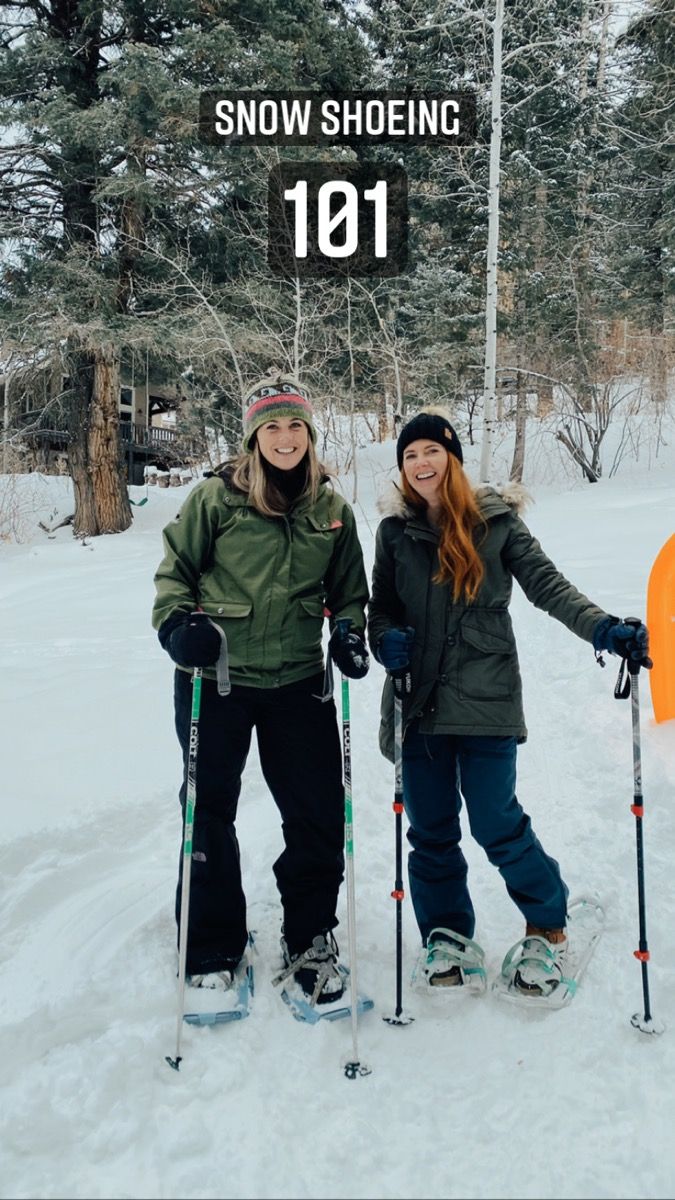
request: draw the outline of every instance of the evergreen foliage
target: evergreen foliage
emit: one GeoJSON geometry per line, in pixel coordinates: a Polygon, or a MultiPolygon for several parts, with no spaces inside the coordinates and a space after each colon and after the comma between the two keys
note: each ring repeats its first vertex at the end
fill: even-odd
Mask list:
{"type": "MultiPolygon", "coordinates": [[[[377,412],[380,436],[392,432],[392,415],[423,402],[447,403],[469,426],[482,379],[493,4],[450,0],[431,8],[424,0],[211,0],[24,0],[5,9],[0,60],[0,314],[5,355],[51,357],[67,383],[59,401],[70,437],[69,454],[78,500],[75,531],[92,533],[125,528],[131,519],[116,435],[115,393],[122,363],[149,364],[152,372],[180,382],[185,428],[201,437],[215,427],[230,448],[239,440],[241,398],[247,383],[274,367],[301,373],[325,407],[377,412]],[[272,278],[266,263],[266,183],[278,156],[349,161],[360,158],[403,162],[410,180],[410,268],[396,279],[294,281],[272,278]],[[473,90],[478,102],[480,139],[470,150],[383,145],[325,150],[226,149],[200,141],[197,122],[199,92],[216,86],[287,90],[473,90]]],[[[523,435],[527,392],[538,392],[540,414],[558,404],[558,435],[588,478],[601,469],[599,447],[610,416],[605,389],[617,367],[607,349],[608,331],[620,316],[652,340],[654,397],[665,404],[673,295],[674,180],[672,159],[673,29],[669,0],[648,0],[614,47],[603,0],[507,0],[504,25],[500,269],[500,377],[517,379],[523,435]]]]}

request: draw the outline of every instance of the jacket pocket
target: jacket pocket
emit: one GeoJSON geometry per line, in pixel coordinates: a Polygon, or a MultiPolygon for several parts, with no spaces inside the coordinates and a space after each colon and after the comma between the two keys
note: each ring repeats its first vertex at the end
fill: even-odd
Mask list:
{"type": "Polygon", "coordinates": [[[307,519],[308,523],[312,530],[317,533],[322,533],[332,540],[336,531],[343,527],[343,522],[337,519],[333,520],[327,518],[321,519],[311,513],[307,513],[307,519]]]}
{"type": "Polygon", "coordinates": [[[203,603],[201,607],[213,621],[222,628],[226,636],[230,665],[236,667],[249,665],[248,660],[249,642],[252,625],[252,603],[248,601],[232,602],[216,602],[212,601],[203,603]]]}
{"type": "Polygon", "coordinates": [[[459,671],[459,691],[461,697],[486,701],[503,700],[513,695],[518,690],[519,678],[515,645],[510,636],[498,634],[493,631],[462,623],[459,628],[460,638],[459,671]]]}
{"type": "Polygon", "coordinates": [[[302,661],[314,660],[321,656],[321,646],[324,616],[324,603],[318,598],[312,597],[299,599],[293,615],[295,626],[293,641],[295,655],[302,661]]]}

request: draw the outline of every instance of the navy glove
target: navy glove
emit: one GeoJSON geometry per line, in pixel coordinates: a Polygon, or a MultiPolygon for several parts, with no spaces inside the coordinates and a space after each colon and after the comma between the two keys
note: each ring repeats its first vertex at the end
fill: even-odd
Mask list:
{"type": "Polygon", "coordinates": [[[606,650],[625,659],[629,659],[646,667],[651,667],[652,663],[648,656],[649,648],[648,628],[642,623],[634,624],[621,621],[617,618],[610,616],[601,620],[596,627],[593,636],[593,645],[596,653],[606,650]]]}
{"type": "Polygon", "coordinates": [[[353,679],[363,678],[367,674],[369,667],[369,658],[365,643],[362,635],[355,632],[349,632],[347,627],[341,623],[336,625],[329,640],[329,652],[333,661],[342,674],[353,679]]]}
{"type": "Polygon", "coordinates": [[[163,623],[158,635],[163,647],[177,665],[193,668],[202,668],[215,665],[219,657],[221,648],[221,638],[217,628],[212,624],[206,613],[180,613],[173,616],[163,623]]]}
{"type": "Polygon", "coordinates": [[[410,660],[410,651],[414,638],[415,631],[411,627],[387,629],[381,637],[377,645],[376,656],[381,664],[388,671],[399,671],[408,667],[410,660]]]}

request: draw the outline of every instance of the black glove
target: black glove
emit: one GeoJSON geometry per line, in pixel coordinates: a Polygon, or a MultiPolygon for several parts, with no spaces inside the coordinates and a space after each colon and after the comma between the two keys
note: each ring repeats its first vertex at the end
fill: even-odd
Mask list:
{"type": "Polygon", "coordinates": [[[593,645],[596,652],[605,650],[649,668],[652,664],[648,656],[649,642],[647,627],[639,621],[629,623],[610,616],[601,620],[596,627],[593,636],[593,645]]]}
{"type": "Polygon", "coordinates": [[[159,639],[163,647],[177,664],[184,667],[201,668],[215,665],[220,654],[222,640],[218,631],[205,613],[174,614],[164,622],[158,633],[159,639]]]}
{"type": "Polygon", "coordinates": [[[353,679],[363,678],[367,674],[369,667],[369,658],[365,643],[362,635],[355,632],[349,632],[338,624],[334,629],[329,641],[329,652],[333,661],[343,675],[353,679]]]}

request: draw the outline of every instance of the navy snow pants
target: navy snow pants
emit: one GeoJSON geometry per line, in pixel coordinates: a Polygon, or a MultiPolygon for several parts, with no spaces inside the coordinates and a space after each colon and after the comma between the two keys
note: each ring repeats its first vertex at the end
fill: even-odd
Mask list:
{"type": "MultiPolygon", "coordinates": [[[[323,674],[271,690],[233,685],[230,695],[220,698],[214,681],[202,679],[187,958],[187,974],[215,972],[239,959],[247,941],[247,918],[235,824],[242,775],[255,726],[263,775],[281,814],[285,847],[273,867],[282,902],[284,934],[292,954],[306,950],[318,933],[335,928],[338,891],[343,877],[344,797],[340,743],[334,702],[321,702],[323,674]]],[[[177,669],[174,688],[176,729],[186,763],[188,751],[192,687],[191,675],[177,669]]],[[[181,851],[175,918],[180,922],[182,859],[181,851]]],[[[186,787],[185,779],[179,796],[185,813],[186,787]]]]}
{"type": "Polygon", "coordinates": [[[517,742],[513,736],[422,735],[414,722],[406,733],[403,748],[403,775],[404,805],[410,827],[407,835],[411,846],[408,863],[411,898],[424,945],[432,929],[439,926],[472,938],[475,926],[475,915],[467,884],[467,864],[460,848],[460,810],[463,796],[473,837],[484,849],[490,862],[499,869],[509,894],[527,922],[543,929],[565,928],[568,891],[556,861],[546,854],[515,794],[517,742]]]}

